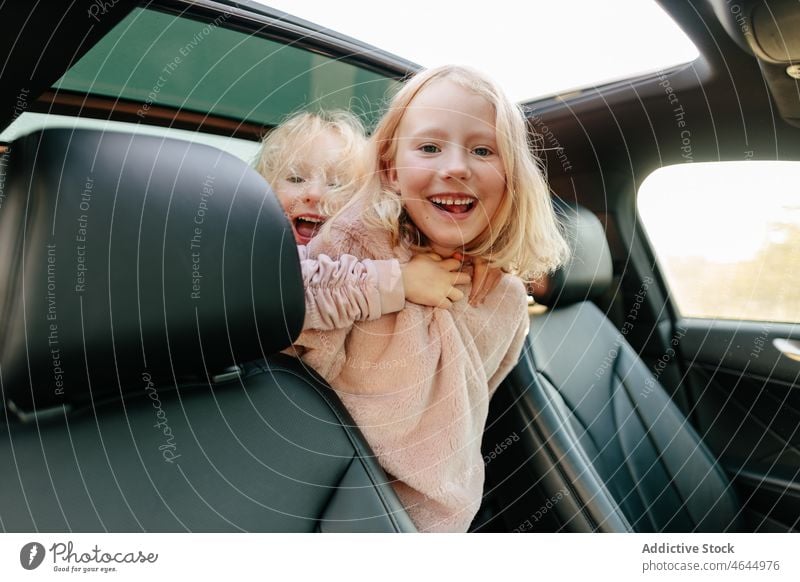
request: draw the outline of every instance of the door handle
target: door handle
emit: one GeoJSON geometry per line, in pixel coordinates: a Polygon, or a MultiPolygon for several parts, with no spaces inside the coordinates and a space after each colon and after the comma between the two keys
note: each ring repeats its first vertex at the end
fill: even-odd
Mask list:
{"type": "Polygon", "coordinates": [[[779,350],[782,354],[791,359],[796,361],[800,361],[800,341],[788,339],[775,338],[772,342],[775,348],[779,350]]]}

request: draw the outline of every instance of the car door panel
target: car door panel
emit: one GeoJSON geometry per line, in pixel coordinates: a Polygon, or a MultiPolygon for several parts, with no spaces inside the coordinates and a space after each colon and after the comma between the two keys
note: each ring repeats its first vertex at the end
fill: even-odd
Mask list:
{"type": "Polygon", "coordinates": [[[693,319],[685,319],[678,324],[686,331],[681,343],[681,351],[688,377],[688,387],[692,418],[705,441],[718,456],[729,475],[748,514],[747,518],[755,531],[794,531],[800,524],[800,406],[800,363],[787,358],[772,344],[775,339],[800,338],[800,330],[789,324],[693,319]]]}

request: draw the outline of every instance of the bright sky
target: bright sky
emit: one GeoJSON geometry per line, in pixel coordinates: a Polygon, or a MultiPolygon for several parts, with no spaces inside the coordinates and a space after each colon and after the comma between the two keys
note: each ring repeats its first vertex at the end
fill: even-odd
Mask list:
{"type": "Polygon", "coordinates": [[[778,237],[780,232],[769,228],[770,223],[791,222],[800,225],[800,197],[797,186],[800,182],[800,162],[742,161],[741,162],[687,163],[658,169],[645,180],[640,188],[638,201],[639,211],[647,233],[660,258],[698,256],[717,262],[731,262],[752,259],[762,246],[778,237]]]}
{"type": "Polygon", "coordinates": [[[520,101],[655,71],[694,60],[698,54],[693,44],[654,0],[523,0],[480,0],[403,0],[399,2],[359,2],[353,0],[255,0],[261,3],[363,41],[426,67],[449,63],[465,64],[484,70],[499,82],[513,99],[520,101]]]}

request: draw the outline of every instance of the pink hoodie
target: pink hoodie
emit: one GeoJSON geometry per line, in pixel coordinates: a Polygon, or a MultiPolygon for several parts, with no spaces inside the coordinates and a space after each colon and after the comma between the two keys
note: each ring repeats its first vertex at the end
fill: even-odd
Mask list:
{"type": "MultiPolygon", "coordinates": [[[[448,310],[425,307],[408,302],[402,311],[333,331],[306,330],[295,344],[302,359],[324,377],[337,392],[393,481],[393,486],[420,531],[466,532],[480,505],[484,478],[484,467],[480,449],[490,396],[518,360],[528,328],[527,295],[520,279],[505,275],[480,307],[470,307],[465,298],[448,310]]],[[[351,255],[363,258],[409,260],[410,251],[391,247],[389,233],[365,226],[359,218],[360,209],[354,206],[335,218],[329,236],[319,235],[308,245],[308,257],[351,255]]]]}

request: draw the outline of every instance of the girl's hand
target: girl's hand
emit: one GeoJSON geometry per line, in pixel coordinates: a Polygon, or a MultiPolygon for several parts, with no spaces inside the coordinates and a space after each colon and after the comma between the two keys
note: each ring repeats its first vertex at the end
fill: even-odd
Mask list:
{"type": "Polygon", "coordinates": [[[469,283],[470,278],[467,273],[459,272],[462,263],[454,258],[444,260],[436,253],[415,254],[410,261],[401,267],[406,300],[421,305],[449,309],[453,303],[461,300],[464,296],[463,292],[453,286],[469,283]]]}
{"type": "MultiPolygon", "coordinates": [[[[496,287],[502,277],[503,271],[490,266],[486,260],[481,258],[473,257],[472,260],[473,267],[472,286],[469,299],[469,304],[474,307],[481,305],[490,292],[496,287]]],[[[453,256],[463,261],[464,257],[459,252],[453,256]]]]}

